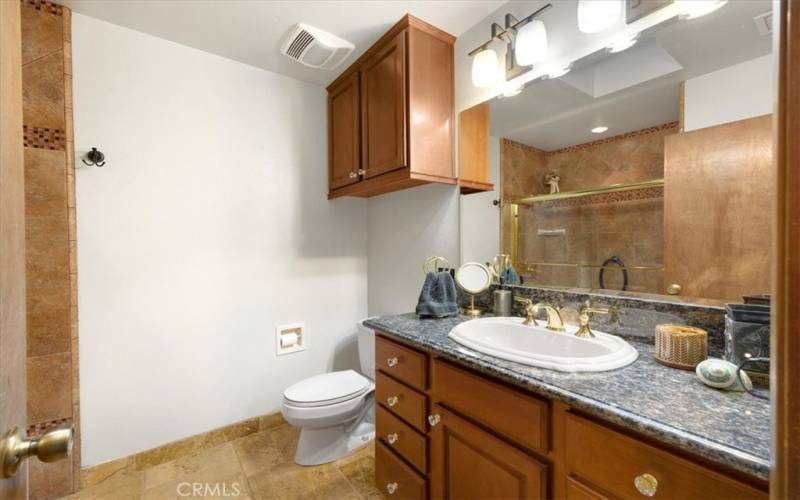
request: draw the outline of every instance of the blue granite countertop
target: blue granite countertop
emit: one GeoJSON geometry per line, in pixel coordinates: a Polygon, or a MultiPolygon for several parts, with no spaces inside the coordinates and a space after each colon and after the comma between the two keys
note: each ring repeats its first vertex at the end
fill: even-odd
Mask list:
{"type": "Polygon", "coordinates": [[[566,373],[532,367],[482,354],[461,345],[448,338],[449,331],[456,325],[471,318],[464,316],[442,319],[421,319],[412,313],[370,319],[364,323],[368,327],[434,352],[441,356],[546,397],[562,401],[577,409],[631,429],[660,441],[670,444],[712,461],[763,479],[768,479],[770,462],[770,403],[746,393],[725,392],[707,387],[698,380],[693,372],[669,368],[654,362],[654,346],[646,343],[630,342],[641,353],[636,362],[622,369],[593,373],[566,373]]]}

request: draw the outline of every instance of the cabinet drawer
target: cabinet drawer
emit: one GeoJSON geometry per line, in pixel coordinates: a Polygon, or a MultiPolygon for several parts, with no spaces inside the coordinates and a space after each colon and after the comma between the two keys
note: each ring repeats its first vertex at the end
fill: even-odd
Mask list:
{"type": "Polygon", "coordinates": [[[376,406],[376,433],[379,440],[395,451],[423,473],[426,471],[426,438],[381,406],[376,406]]]}
{"type": "Polygon", "coordinates": [[[424,390],[426,386],[427,356],[419,352],[400,345],[385,338],[378,336],[376,340],[375,354],[376,358],[376,367],[381,370],[417,389],[424,390]]]}
{"type": "Polygon", "coordinates": [[[404,499],[421,499],[426,498],[426,486],[425,479],[418,474],[409,466],[396,456],[381,442],[377,442],[375,446],[375,473],[376,487],[386,497],[404,499]]]}
{"type": "Polygon", "coordinates": [[[622,498],[643,498],[647,496],[638,490],[649,485],[642,484],[638,488],[635,483],[638,477],[640,482],[645,483],[643,475],[648,474],[654,478],[649,484],[659,498],[704,498],[735,499],[768,498],[766,493],[670,453],[612,430],[596,423],[572,414],[567,414],[565,427],[566,443],[566,463],[570,472],[622,498]]]}
{"type": "Polygon", "coordinates": [[[439,400],[449,407],[475,419],[519,445],[544,454],[548,451],[548,404],[544,401],[496,383],[438,360],[433,362],[433,392],[439,400]]]}
{"type": "Polygon", "coordinates": [[[376,401],[389,411],[420,431],[425,432],[425,420],[427,408],[425,395],[421,394],[381,373],[377,371],[376,378],[376,401]]]}
{"type": "Polygon", "coordinates": [[[592,488],[584,484],[572,477],[568,477],[566,483],[566,496],[567,500],[608,500],[608,497],[592,488]]]}

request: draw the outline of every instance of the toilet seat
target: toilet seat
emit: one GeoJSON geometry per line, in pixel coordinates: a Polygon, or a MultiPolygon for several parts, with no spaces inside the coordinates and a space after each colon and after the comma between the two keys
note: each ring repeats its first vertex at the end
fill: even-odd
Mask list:
{"type": "Polygon", "coordinates": [[[284,404],[297,408],[314,408],[335,405],[358,398],[371,390],[372,384],[369,379],[352,370],[345,370],[317,375],[301,381],[287,388],[284,393],[284,404]]]}

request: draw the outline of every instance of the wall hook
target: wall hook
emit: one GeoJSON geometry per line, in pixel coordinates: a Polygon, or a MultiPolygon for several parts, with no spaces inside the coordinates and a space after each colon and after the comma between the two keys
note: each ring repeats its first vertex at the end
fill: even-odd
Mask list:
{"type": "Polygon", "coordinates": [[[92,147],[91,151],[87,152],[82,159],[83,163],[88,166],[96,166],[101,167],[105,165],[105,155],[95,147],[92,147]]]}

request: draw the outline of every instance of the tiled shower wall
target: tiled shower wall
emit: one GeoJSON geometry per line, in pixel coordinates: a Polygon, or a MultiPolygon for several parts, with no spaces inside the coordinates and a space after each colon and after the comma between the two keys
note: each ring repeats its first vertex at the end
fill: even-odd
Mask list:
{"type": "MultiPolygon", "coordinates": [[[[663,188],[658,187],[626,192],[605,194],[519,206],[519,266],[527,284],[564,287],[599,288],[599,268],[579,267],[575,263],[599,265],[613,255],[619,256],[629,268],[628,291],[661,293],[663,288],[663,188]],[[565,230],[561,235],[541,235],[540,231],[565,230]]],[[[544,182],[545,173],[554,172],[559,174],[561,191],[569,191],[664,178],[664,136],[678,132],[676,122],[553,151],[544,151],[505,139],[501,143],[502,198],[506,200],[550,192],[544,182]]],[[[505,208],[501,220],[503,253],[510,253],[510,210],[505,208]]],[[[605,287],[612,290],[622,289],[622,272],[610,269],[605,272],[605,287]]]]}
{"type": "Polygon", "coordinates": [[[34,459],[30,461],[30,496],[34,499],[56,498],[72,492],[80,462],[78,414],[77,283],[71,75],[71,47],[70,10],[59,5],[39,0],[22,0],[21,12],[26,223],[28,434],[33,437],[59,424],[72,424],[76,432],[72,459],[46,464],[34,459]]]}

